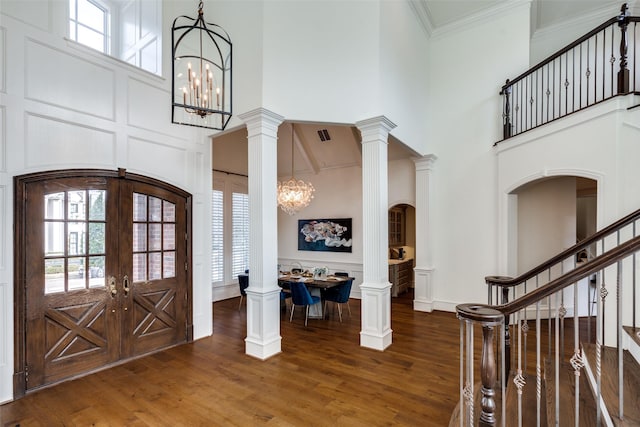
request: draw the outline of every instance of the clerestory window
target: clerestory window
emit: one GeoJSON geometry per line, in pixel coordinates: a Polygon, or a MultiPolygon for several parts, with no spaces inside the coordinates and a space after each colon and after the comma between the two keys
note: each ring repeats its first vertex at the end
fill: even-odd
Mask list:
{"type": "Polygon", "coordinates": [[[161,63],[161,2],[154,0],[68,0],[69,12],[69,38],[79,43],[153,73],[160,75],[162,70],[161,63]]]}
{"type": "Polygon", "coordinates": [[[106,4],[100,3],[94,0],[69,0],[69,38],[79,43],[83,44],[106,54],[110,54],[110,39],[109,35],[110,19],[110,12],[106,4]]]}

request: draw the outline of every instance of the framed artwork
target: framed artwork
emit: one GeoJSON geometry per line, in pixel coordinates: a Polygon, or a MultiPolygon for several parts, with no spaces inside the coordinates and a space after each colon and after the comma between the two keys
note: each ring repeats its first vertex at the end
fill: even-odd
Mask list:
{"type": "Polygon", "coordinates": [[[313,251],[344,252],[352,252],[352,218],[341,218],[339,219],[307,219],[298,221],[298,250],[313,251]]]}

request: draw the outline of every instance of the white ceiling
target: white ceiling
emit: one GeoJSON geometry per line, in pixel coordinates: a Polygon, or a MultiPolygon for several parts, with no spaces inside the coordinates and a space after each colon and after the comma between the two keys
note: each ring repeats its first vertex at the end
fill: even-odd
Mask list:
{"type": "MultiPolygon", "coordinates": [[[[506,6],[510,3],[520,2],[528,0],[414,0],[415,6],[423,9],[429,21],[427,25],[430,25],[432,30],[437,30],[455,22],[483,12],[488,12],[493,9],[506,6]]],[[[533,31],[573,19],[577,15],[581,15],[598,10],[604,7],[618,10],[624,1],[620,0],[531,0],[531,5],[533,12],[533,31]]]]}
{"type": "MultiPolygon", "coordinates": [[[[336,125],[305,123],[295,123],[294,149],[295,175],[304,174],[317,174],[323,171],[342,167],[361,166],[361,152],[359,132],[355,127],[336,125]],[[332,139],[322,143],[317,132],[325,129],[332,139]]],[[[520,2],[529,0],[411,0],[424,24],[429,27],[428,31],[432,32],[449,25],[456,21],[465,19],[477,14],[488,13],[493,9],[507,6],[515,1],[520,2]],[[428,22],[424,22],[425,16],[428,22]]],[[[621,0],[531,0],[534,30],[553,25],[605,7],[619,9],[621,0]]],[[[247,175],[246,157],[247,153],[246,129],[242,128],[237,130],[220,134],[214,138],[213,159],[214,169],[247,175]]],[[[291,176],[291,123],[285,123],[278,128],[278,177],[291,176]]],[[[409,158],[417,154],[390,136],[388,160],[409,158]]]]}

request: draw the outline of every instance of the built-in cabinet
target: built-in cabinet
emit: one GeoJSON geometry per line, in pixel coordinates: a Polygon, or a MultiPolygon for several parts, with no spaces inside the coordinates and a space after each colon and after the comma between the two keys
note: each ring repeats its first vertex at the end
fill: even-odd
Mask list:
{"type": "Polygon", "coordinates": [[[389,280],[392,285],[391,292],[392,297],[396,297],[400,294],[407,291],[412,286],[413,280],[413,259],[408,259],[404,260],[389,260],[389,280]]]}
{"type": "Polygon", "coordinates": [[[406,232],[405,234],[406,226],[405,224],[406,220],[405,206],[397,206],[389,209],[389,221],[388,225],[389,233],[389,246],[401,246],[405,245],[406,239],[406,232]]]}

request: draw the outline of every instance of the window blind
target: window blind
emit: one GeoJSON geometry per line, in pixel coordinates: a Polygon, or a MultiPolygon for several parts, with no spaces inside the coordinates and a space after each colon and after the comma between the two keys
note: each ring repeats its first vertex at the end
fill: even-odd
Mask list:
{"type": "Polygon", "coordinates": [[[212,274],[212,282],[222,282],[224,278],[224,217],[223,192],[219,190],[213,190],[212,193],[212,274]]]}
{"type": "Polygon", "coordinates": [[[243,193],[238,193],[234,192],[232,195],[232,277],[237,277],[237,275],[243,273],[248,268],[249,260],[249,214],[248,195],[243,193]]]}

